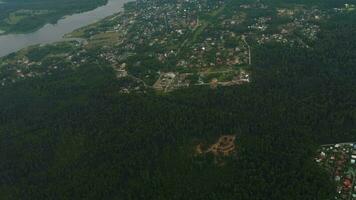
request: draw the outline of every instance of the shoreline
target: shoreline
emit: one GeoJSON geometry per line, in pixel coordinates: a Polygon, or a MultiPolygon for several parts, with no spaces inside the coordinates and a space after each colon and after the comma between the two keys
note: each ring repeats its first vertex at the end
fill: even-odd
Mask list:
{"type": "Polygon", "coordinates": [[[34,32],[23,34],[0,34],[0,46],[3,46],[7,48],[0,49],[0,58],[16,52],[27,47],[32,46],[38,44],[49,44],[64,41],[68,39],[70,34],[75,31],[79,29],[96,23],[104,19],[120,12],[124,12],[124,5],[131,1],[127,0],[108,0],[106,4],[89,11],[78,13],[71,15],[66,16],[56,22],[56,24],[47,24],[42,27],[38,30],[34,32]]]}

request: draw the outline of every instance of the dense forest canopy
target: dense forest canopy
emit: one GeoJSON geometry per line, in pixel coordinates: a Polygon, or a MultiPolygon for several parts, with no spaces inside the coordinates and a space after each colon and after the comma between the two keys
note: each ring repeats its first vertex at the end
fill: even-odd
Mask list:
{"type": "Polygon", "coordinates": [[[356,70],[355,66],[356,44],[355,32],[356,18],[355,13],[348,13],[333,19],[327,24],[323,24],[323,30],[311,48],[295,47],[278,44],[253,45],[252,80],[250,84],[212,89],[208,87],[194,87],[165,94],[157,94],[152,91],[135,94],[119,94],[120,81],[116,79],[113,69],[103,64],[83,65],[76,69],[67,69],[50,75],[17,82],[0,88],[0,199],[189,199],[212,200],[235,199],[248,200],[267,199],[310,200],[333,199],[335,188],[332,180],[323,169],[317,166],[313,159],[320,144],[356,141],[356,70]],[[219,157],[210,154],[196,155],[196,146],[201,143],[210,144],[223,134],[235,134],[237,150],[233,156],[219,157]]]}

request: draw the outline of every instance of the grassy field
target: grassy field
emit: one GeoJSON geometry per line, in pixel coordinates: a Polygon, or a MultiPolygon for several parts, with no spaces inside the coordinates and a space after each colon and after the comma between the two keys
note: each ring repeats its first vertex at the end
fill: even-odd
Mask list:
{"type": "Polygon", "coordinates": [[[106,33],[101,33],[96,35],[92,38],[91,39],[89,43],[90,46],[94,46],[99,45],[97,46],[108,45],[112,45],[116,43],[118,41],[120,34],[116,32],[104,32],[106,33]]]}

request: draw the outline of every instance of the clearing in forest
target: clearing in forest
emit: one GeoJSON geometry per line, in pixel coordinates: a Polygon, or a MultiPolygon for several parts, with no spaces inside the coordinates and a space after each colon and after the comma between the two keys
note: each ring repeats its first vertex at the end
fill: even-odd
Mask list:
{"type": "Polygon", "coordinates": [[[209,153],[211,152],[212,153],[215,155],[222,155],[226,156],[230,155],[235,151],[236,147],[235,142],[236,136],[234,135],[224,135],[220,137],[217,142],[211,145],[208,149],[204,151],[202,148],[202,145],[200,144],[197,146],[196,151],[198,154],[209,153]]]}

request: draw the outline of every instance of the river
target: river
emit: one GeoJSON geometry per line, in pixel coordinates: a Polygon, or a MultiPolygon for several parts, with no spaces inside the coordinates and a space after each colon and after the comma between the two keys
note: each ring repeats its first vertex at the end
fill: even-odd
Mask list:
{"type": "Polygon", "coordinates": [[[38,30],[34,32],[25,34],[14,34],[0,35],[0,57],[4,56],[17,51],[26,47],[37,44],[46,44],[55,42],[62,41],[64,35],[71,32],[76,29],[93,23],[99,20],[118,12],[123,10],[123,5],[130,0],[109,0],[107,4],[90,11],[66,16],[58,21],[56,24],[47,24],[38,30]]]}

